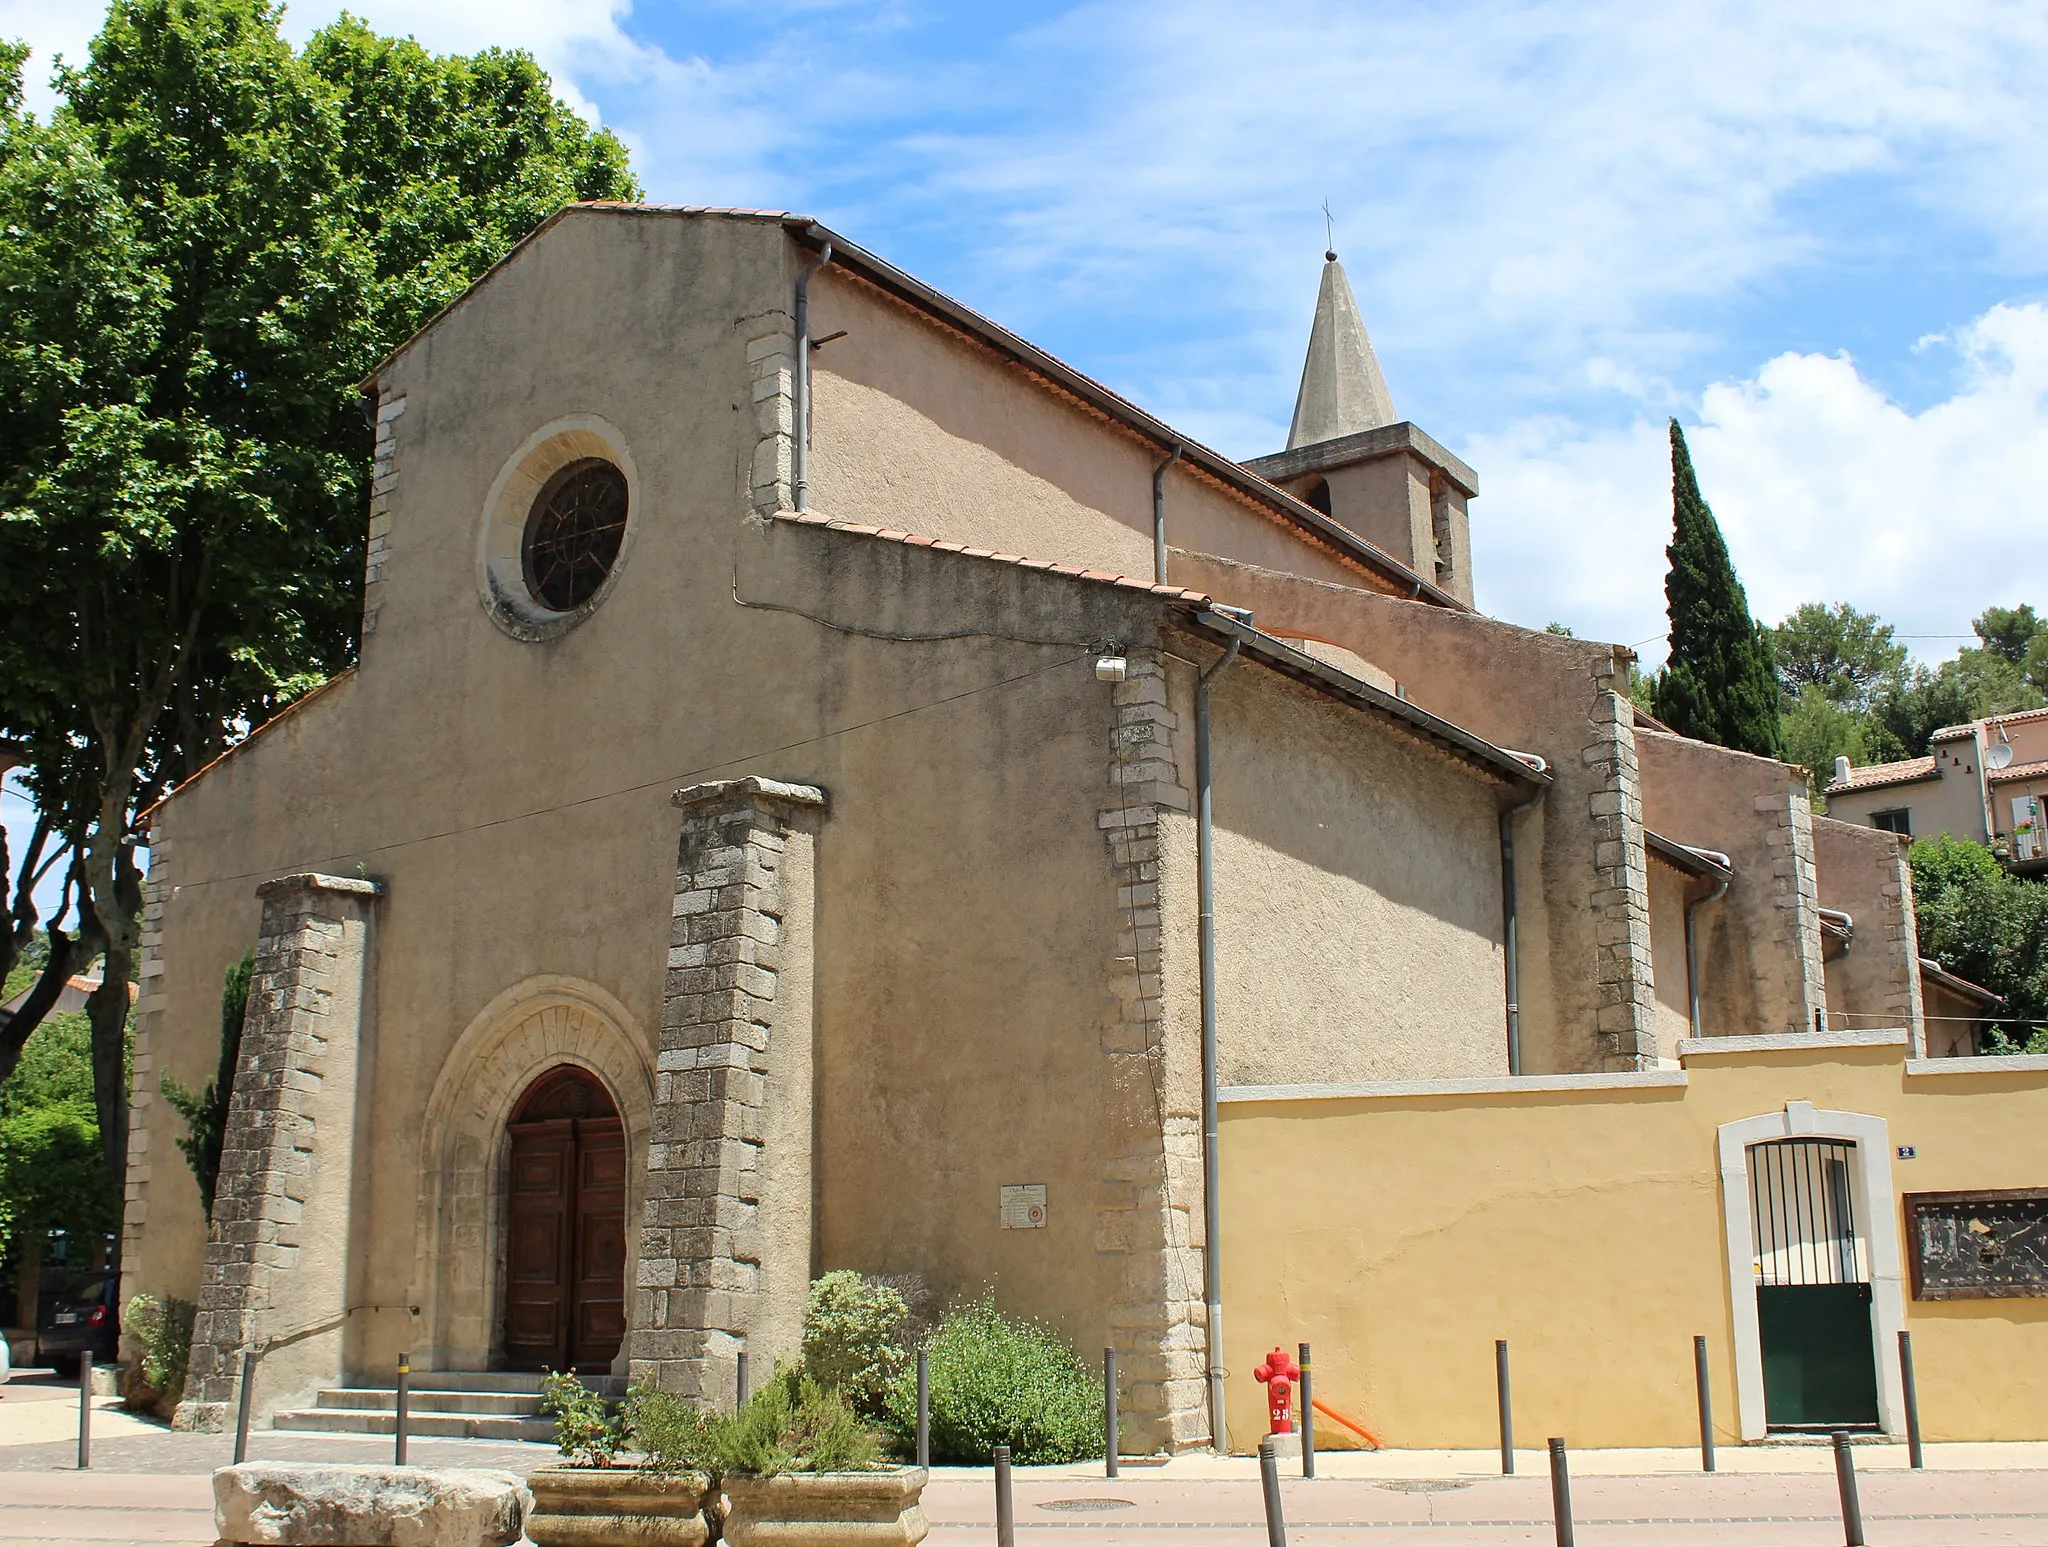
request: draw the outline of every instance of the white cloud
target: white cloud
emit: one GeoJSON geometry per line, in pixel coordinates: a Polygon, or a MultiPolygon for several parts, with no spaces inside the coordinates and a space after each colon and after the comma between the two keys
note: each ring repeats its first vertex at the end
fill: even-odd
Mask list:
{"type": "MultiPolygon", "coordinates": [[[[1847,602],[1877,613],[1911,636],[1968,635],[1969,618],[1985,606],[2048,599],[2048,307],[1999,305],[1952,336],[1960,375],[1953,394],[1916,414],[1887,399],[1846,355],[1780,354],[1745,381],[1716,383],[1703,394],[1696,414],[1681,414],[1696,467],[1759,620],[1774,622],[1804,601],[1847,602]]],[[[1664,421],[1645,418],[1618,430],[1594,431],[1548,417],[1468,440],[1463,450],[1480,470],[1484,495],[1474,508],[1475,571],[1485,609],[1530,625],[1563,620],[1581,635],[1629,643],[1663,633],[1662,584],[1670,525],[1669,465],[1664,421]]],[[[1914,640],[1915,653],[1931,660],[1951,653],[1961,639],[1932,637],[1914,640]]],[[[1664,654],[1660,636],[1641,650],[1652,663],[1664,654]]]]}

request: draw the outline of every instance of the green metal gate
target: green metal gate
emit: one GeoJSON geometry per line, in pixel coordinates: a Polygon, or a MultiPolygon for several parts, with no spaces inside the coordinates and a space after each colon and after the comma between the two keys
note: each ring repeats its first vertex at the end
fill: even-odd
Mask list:
{"type": "Polygon", "coordinates": [[[1795,1139],[1755,1144],[1748,1148],[1753,1234],[1757,1252],[1756,1291],[1768,1427],[1774,1429],[1876,1427],[1878,1414],[1870,1287],[1862,1244],[1857,1233],[1851,1174],[1856,1145],[1845,1141],[1795,1139]]]}

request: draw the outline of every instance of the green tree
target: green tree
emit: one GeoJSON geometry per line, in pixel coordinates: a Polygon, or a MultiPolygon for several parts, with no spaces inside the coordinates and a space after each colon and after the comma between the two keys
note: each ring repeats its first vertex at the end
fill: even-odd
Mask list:
{"type": "Polygon", "coordinates": [[[1785,759],[1807,768],[1815,790],[1822,789],[1832,778],[1835,758],[1845,756],[1858,765],[1890,760],[1890,743],[1869,716],[1832,697],[1824,688],[1808,683],[1781,714],[1785,759]]]}
{"type": "MultiPolygon", "coordinates": [[[[528,57],[496,51],[450,61],[343,20],[294,53],[268,0],[114,0],[84,69],[59,71],[60,106],[46,123],[20,111],[20,50],[0,58],[0,509],[0,736],[29,750],[29,784],[77,883],[79,936],[50,959],[105,952],[104,986],[91,1002],[99,1133],[110,1172],[124,1169],[127,1122],[119,1050],[142,925],[136,815],[245,731],[354,658],[371,438],[354,385],[385,352],[456,294],[528,227],[567,199],[637,197],[620,145],[569,114],[528,57]]],[[[0,1029],[0,1077],[35,1027],[26,1013],[0,1029]]]]}
{"type": "Polygon", "coordinates": [[[2048,885],[2009,875],[1984,845],[1945,836],[1913,844],[1908,855],[1913,877],[1920,954],[1938,961],[1942,967],[2005,997],[2008,1015],[2019,1023],[2006,1038],[2014,1051],[2026,1044],[2026,1031],[2048,1022],[2048,885]]]}
{"type": "Polygon", "coordinates": [[[95,1115],[90,1025],[82,1012],[53,1015],[0,1089],[0,1255],[24,1246],[33,1249],[47,1231],[62,1228],[82,1238],[110,1231],[116,1221],[119,1195],[102,1163],[95,1115]]]}
{"type": "Polygon", "coordinates": [[[1778,684],[1769,640],[1754,621],[1719,528],[1699,489],[1682,431],[1675,418],[1669,423],[1673,478],[1674,540],[1668,547],[1667,601],[1670,624],[1670,655],[1657,683],[1654,714],[1680,734],[1768,757],[1782,756],[1778,684]]]}
{"type": "Polygon", "coordinates": [[[2030,603],[2013,609],[1990,607],[1973,621],[1973,629],[1983,646],[2018,668],[2026,665],[2033,642],[2048,631],[2048,623],[2039,618],[2030,603]]]}
{"type": "Polygon", "coordinates": [[[201,1195],[206,1216],[210,1222],[254,965],[253,949],[226,971],[221,1002],[221,1025],[216,1076],[200,1091],[194,1091],[166,1071],[160,1078],[160,1090],[168,1104],[184,1119],[189,1133],[175,1141],[193,1173],[201,1195]]]}
{"type": "Polygon", "coordinates": [[[1788,698],[1796,702],[1805,688],[1816,688],[1831,702],[1863,710],[1881,684],[1905,668],[1907,649],[1895,642],[1893,627],[1844,603],[1831,607],[1807,602],[1775,628],[1766,630],[1781,684],[1788,698]]]}

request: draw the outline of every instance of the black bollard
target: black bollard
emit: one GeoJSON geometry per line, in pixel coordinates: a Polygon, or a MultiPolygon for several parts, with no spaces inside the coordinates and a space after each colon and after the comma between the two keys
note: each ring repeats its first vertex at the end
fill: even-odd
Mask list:
{"type": "Polygon", "coordinates": [[[1848,1436],[1844,1431],[1835,1431],[1832,1437],[1844,1527],[1845,1547],[1865,1547],[1856,1477],[1848,1436]]]}
{"type": "Polygon", "coordinates": [[[1575,1538],[1571,1507],[1567,1458],[1564,1438],[1552,1437],[1548,1442],[1556,1547],[1574,1547],[1575,1538]]]}
{"type": "Polygon", "coordinates": [[[1300,1405],[1303,1476],[1309,1480],[1315,1477],[1314,1411],[1311,1374],[1310,1343],[1303,1342],[1298,1345],[1298,1363],[1300,1371],[1300,1405]]]}
{"type": "Polygon", "coordinates": [[[1269,1547],[1286,1547],[1286,1535],[1279,1481],[1278,1464],[1273,1437],[1268,1435],[1260,1441],[1259,1454],[1262,1487],[1269,1547]]]}
{"type": "Polygon", "coordinates": [[[1712,1409],[1708,1360],[1707,1340],[1705,1336],[1694,1336],[1695,1367],[1699,1420],[1701,1461],[1702,1471],[1710,1473],[1716,1472],[1716,1460],[1712,1424],[1712,1409]]]}
{"type": "Polygon", "coordinates": [[[736,1408],[745,1408],[749,1399],[749,1355],[743,1347],[736,1355],[736,1408]]]}
{"type": "Polygon", "coordinates": [[[1898,1333],[1898,1341],[1910,1465],[1914,1469],[1924,1469],[1924,1453],[1917,1402],[1917,1389],[1910,1331],[1902,1329],[1898,1333]]]}
{"type": "Polygon", "coordinates": [[[394,1465],[407,1465],[410,1372],[409,1352],[400,1354],[397,1365],[395,1403],[394,1447],[394,1465]]]}
{"type": "Polygon", "coordinates": [[[246,1461],[251,1417],[251,1396],[258,1358],[254,1351],[245,1351],[242,1357],[242,1377],[238,1392],[235,1443],[232,1464],[239,1465],[246,1461]]]}
{"type": "Polygon", "coordinates": [[[1508,1341],[1500,1338],[1496,1343],[1496,1369],[1501,1461],[1501,1475],[1513,1475],[1515,1468],[1511,1404],[1508,1341]]]}
{"type": "Polygon", "coordinates": [[[1119,1416],[1115,1348],[1111,1346],[1105,1348],[1104,1374],[1105,1396],[1105,1477],[1118,1478],[1119,1440],[1119,1416]]]}
{"type": "Polygon", "coordinates": [[[930,1464],[929,1369],[927,1350],[920,1348],[916,1355],[916,1464],[921,1468],[928,1468],[930,1464]]]}
{"type": "Polygon", "coordinates": [[[77,1454],[78,1470],[90,1469],[90,1433],[93,1357],[88,1350],[81,1355],[79,1373],[79,1424],[77,1454]]]}
{"type": "Polygon", "coordinates": [[[1011,1446],[999,1445],[994,1448],[994,1470],[995,1480],[998,1547],[1015,1547],[1015,1531],[1011,1471],[1011,1446]]]}

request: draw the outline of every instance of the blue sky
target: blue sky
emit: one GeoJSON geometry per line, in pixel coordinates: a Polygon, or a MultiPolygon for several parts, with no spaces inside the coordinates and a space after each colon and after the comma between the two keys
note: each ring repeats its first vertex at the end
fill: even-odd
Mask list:
{"type": "MultiPolygon", "coordinates": [[[[1318,275],[1324,198],[1399,409],[1478,467],[1474,562],[1483,609],[1533,626],[1554,619],[1660,658],[1668,488],[1662,421],[1679,416],[1760,618],[1774,620],[1802,600],[1850,601],[1894,620],[1928,659],[1950,653],[1982,606],[2048,599],[2048,6],[1970,1],[1645,6],[1623,1],[1410,4],[1133,0],[1065,6],[814,0],[631,6],[603,0],[355,0],[370,23],[448,51],[501,44],[532,49],[575,107],[623,135],[653,199],[805,210],[1005,323],[1230,455],[1253,456],[1283,443],[1318,275]]],[[[0,0],[0,31],[75,57],[97,23],[90,9],[46,0],[0,0]]],[[[286,26],[301,38],[339,8],[300,0],[286,26]]]]}

